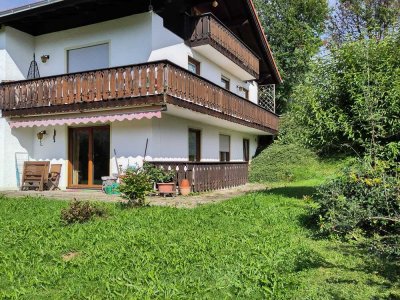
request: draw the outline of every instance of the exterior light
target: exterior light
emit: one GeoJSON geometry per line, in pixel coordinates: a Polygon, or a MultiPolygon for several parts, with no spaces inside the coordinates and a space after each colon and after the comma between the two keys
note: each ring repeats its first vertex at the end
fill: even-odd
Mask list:
{"type": "Polygon", "coordinates": [[[217,2],[219,1],[214,0],[212,3],[212,5],[215,9],[217,7],[219,3],[217,2]]]}
{"type": "Polygon", "coordinates": [[[42,140],[45,134],[47,134],[46,131],[47,130],[43,130],[37,133],[37,137],[40,142],[40,146],[42,146],[42,140]]]}
{"type": "Polygon", "coordinates": [[[49,60],[50,56],[48,55],[42,55],[41,58],[42,63],[45,63],[49,60]]]}

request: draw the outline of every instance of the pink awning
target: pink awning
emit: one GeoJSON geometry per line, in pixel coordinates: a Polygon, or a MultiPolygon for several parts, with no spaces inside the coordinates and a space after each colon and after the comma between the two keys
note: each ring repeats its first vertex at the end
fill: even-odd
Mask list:
{"type": "Polygon", "coordinates": [[[114,114],[108,114],[98,115],[79,117],[78,116],[74,117],[68,116],[70,117],[48,118],[41,118],[21,119],[15,120],[11,119],[9,122],[11,128],[32,127],[36,126],[37,127],[55,126],[70,125],[104,123],[129,120],[127,121],[135,120],[139,120],[145,118],[149,119],[154,118],[161,118],[161,111],[157,111],[153,112],[137,112],[114,114]]]}

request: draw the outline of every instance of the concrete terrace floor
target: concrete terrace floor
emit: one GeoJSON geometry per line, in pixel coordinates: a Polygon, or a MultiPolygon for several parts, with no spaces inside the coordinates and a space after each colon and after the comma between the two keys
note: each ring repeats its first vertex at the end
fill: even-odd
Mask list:
{"type": "MultiPolygon", "coordinates": [[[[262,191],[266,190],[266,186],[262,184],[252,184],[249,183],[242,186],[226,189],[201,193],[189,196],[178,196],[172,197],[168,196],[164,197],[156,196],[149,196],[146,200],[150,205],[192,208],[202,204],[215,203],[223,201],[252,192],[262,191]]],[[[70,189],[69,190],[53,191],[0,191],[0,194],[10,198],[35,197],[68,201],[74,200],[87,201],[118,202],[124,201],[122,198],[116,195],[108,195],[99,190],[92,190],[70,189]]]]}

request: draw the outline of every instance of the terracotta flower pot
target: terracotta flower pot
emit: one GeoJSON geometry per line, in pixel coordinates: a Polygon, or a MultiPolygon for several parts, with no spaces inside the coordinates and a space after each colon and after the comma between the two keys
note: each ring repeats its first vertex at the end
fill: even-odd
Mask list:
{"type": "Polygon", "coordinates": [[[181,195],[186,196],[190,194],[191,190],[190,184],[189,180],[185,179],[184,178],[181,182],[179,187],[181,195]]]}
{"type": "Polygon", "coordinates": [[[160,193],[165,193],[165,194],[169,193],[170,194],[175,193],[175,183],[173,182],[169,182],[171,183],[157,183],[158,189],[160,193]]]}

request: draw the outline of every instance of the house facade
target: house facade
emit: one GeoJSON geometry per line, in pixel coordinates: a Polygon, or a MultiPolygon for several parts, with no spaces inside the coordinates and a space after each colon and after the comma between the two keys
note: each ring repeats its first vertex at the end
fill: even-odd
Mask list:
{"type": "Polygon", "coordinates": [[[281,80],[251,0],[199,1],[166,0],[154,1],[69,0],[65,1],[43,1],[31,6],[0,13],[0,189],[17,189],[20,183],[23,162],[29,160],[46,160],[63,165],[60,183],[61,188],[95,188],[101,186],[101,177],[115,173],[129,166],[140,165],[144,160],[175,167],[179,165],[226,166],[244,169],[258,147],[260,136],[275,135],[278,129],[278,118],[274,111],[273,89],[281,80]],[[262,88],[269,97],[261,99],[258,94],[262,88]]]}

